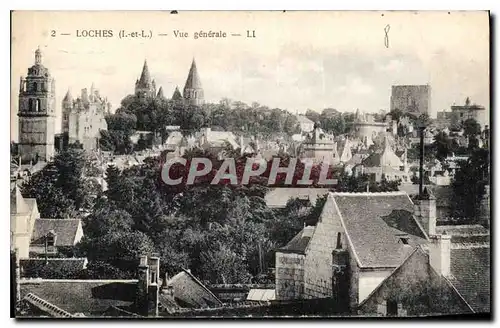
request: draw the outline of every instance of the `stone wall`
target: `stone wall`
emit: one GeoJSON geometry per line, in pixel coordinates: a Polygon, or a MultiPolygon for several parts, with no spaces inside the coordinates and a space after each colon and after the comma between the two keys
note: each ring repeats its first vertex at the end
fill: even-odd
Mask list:
{"type": "Polygon", "coordinates": [[[392,87],[390,110],[398,109],[406,113],[418,114],[422,114],[426,113],[429,114],[431,98],[431,93],[429,85],[397,85],[392,87]]]}
{"type": "Polygon", "coordinates": [[[319,219],[314,234],[309,243],[308,249],[306,250],[305,267],[305,273],[304,298],[319,298],[332,296],[332,252],[336,247],[338,233],[342,233],[342,245],[346,246],[346,241],[344,237],[344,231],[336,207],[333,197],[329,195],[319,219]]]}
{"type": "Polygon", "coordinates": [[[304,292],[304,268],[305,256],[301,254],[289,253],[284,253],[276,252],[276,300],[285,300],[302,299],[304,292]]]}

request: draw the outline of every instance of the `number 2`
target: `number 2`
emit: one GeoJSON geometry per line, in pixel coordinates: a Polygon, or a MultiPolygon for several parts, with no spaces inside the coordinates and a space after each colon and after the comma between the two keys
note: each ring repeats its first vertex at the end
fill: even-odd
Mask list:
{"type": "Polygon", "coordinates": [[[56,36],[56,31],[55,30],[51,30],[51,36],[54,37],[56,36]]]}

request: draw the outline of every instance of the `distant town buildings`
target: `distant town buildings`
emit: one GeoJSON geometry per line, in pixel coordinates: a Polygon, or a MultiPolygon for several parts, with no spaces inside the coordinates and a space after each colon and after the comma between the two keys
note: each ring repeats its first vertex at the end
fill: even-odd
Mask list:
{"type": "Polygon", "coordinates": [[[54,156],[55,118],[55,81],[51,76],[49,70],[42,63],[42,51],[38,48],[35,52],[35,64],[29,68],[27,76],[20,78],[19,93],[19,108],[18,112],[19,122],[19,140],[18,151],[21,157],[21,162],[39,161],[48,161],[54,156]]]}
{"type": "Polygon", "coordinates": [[[373,140],[378,137],[377,136],[386,132],[388,125],[386,122],[375,122],[373,115],[361,113],[358,108],[355,115],[355,119],[353,125],[353,129],[355,137],[359,139],[367,149],[373,144],[373,140]]]}
{"type": "Polygon", "coordinates": [[[464,105],[455,105],[451,106],[451,125],[456,125],[461,124],[468,119],[473,119],[480,124],[483,130],[489,123],[488,111],[483,106],[472,104],[469,98],[467,98],[464,105]]]}
{"type": "Polygon", "coordinates": [[[333,163],[334,161],[338,161],[338,156],[334,136],[329,134],[319,127],[319,123],[315,123],[313,131],[307,135],[305,140],[302,144],[302,151],[301,158],[306,159],[311,159],[315,163],[333,163]]]}
{"type": "Polygon", "coordinates": [[[390,107],[391,111],[398,109],[405,113],[412,114],[418,116],[422,114],[430,114],[431,104],[431,89],[430,85],[393,85],[392,88],[390,107]]]}
{"type": "Polygon", "coordinates": [[[97,89],[92,85],[89,93],[86,88],[82,89],[80,97],[74,100],[69,90],[67,92],[62,102],[62,128],[63,136],[68,139],[68,144],[79,142],[85,151],[90,151],[97,149],[101,130],[107,130],[107,125],[105,117],[109,112],[111,105],[106,98],[102,97],[97,89]]]}

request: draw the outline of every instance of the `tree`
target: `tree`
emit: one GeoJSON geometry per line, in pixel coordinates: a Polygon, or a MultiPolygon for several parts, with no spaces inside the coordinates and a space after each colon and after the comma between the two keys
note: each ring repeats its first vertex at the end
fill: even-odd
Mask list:
{"type": "Polygon", "coordinates": [[[467,161],[460,161],[458,170],[456,172],[452,184],[453,193],[452,202],[452,208],[454,216],[468,218],[473,222],[478,222],[479,218],[481,201],[485,193],[485,187],[489,182],[489,152],[485,149],[481,148],[473,151],[467,161]]]}
{"type": "Polygon", "coordinates": [[[440,132],[434,136],[434,141],[433,146],[435,150],[436,156],[436,158],[440,161],[442,161],[448,157],[452,153],[452,149],[453,145],[451,140],[445,132],[442,131],[440,132]]]}
{"type": "Polygon", "coordinates": [[[25,197],[36,198],[38,207],[42,216],[48,218],[60,218],[77,217],[80,211],[89,211],[93,205],[93,196],[95,196],[90,184],[85,180],[83,175],[84,167],[87,163],[87,159],[84,155],[83,151],[75,148],[70,148],[57,154],[52,162],[50,162],[41,170],[37,172],[26,182],[22,185],[21,190],[25,197]]]}
{"type": "Polygon", "coordinates": [[[106,234],[112,231],[130,232],[132,230],[133,220],[129,213],[121,209],[114,209],[106,203],[107,206],[104,206],[98,209],[93,213],[84,219],[85,225],[85,235],[97,238],[106,234]]]}
{"type": "Polygon", "coordinates": [[[481,134],[481,127],[479,123],[475,120],[471,118],[470,118],[466,120],[465,120],[462,125],[464,131],[464,135],[470,138],[473,138],[481,134]]]}
{"type": "Polygon", "coordinates": [[[24,197],[36,199],[39,212],[41,217],[46,218],[75,218],[78,214],[74,202],[70,199],[67,196],[61,189],[56,187],[57,178],[56,173],[44,168],[44,169],[33,174],[28,181],[21,186],[21,192],[24,197]]]}
{"type": "Polygon", "coordinates": [[[201,253],[201,267],[205,277],[213,283],[233,284],[236,283],[248,283],[251,277],[247,269],[240,256],[233,251],[227,246],[223,244],[217,244],[213,249],[206,250],[201,253]]]}
{"type": "Polygon", "coordinates": [[[404,114],[400,109],[396,108],[392,110],[391,110],[388,115],[391,115],[392,120],[399,122],[399,121],[404,114]]]}
{"type": "Polygon", "coordinates": [[[314,122],[319,122],[320,120],[320,113],[317,112],[310,109],[309,108],[306,112],[305,116],[309,119],[314,122]]]}

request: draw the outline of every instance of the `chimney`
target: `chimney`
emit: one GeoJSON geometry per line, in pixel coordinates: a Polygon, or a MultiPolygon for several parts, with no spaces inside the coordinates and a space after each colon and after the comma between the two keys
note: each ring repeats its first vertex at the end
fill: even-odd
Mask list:
{"type": "Polygon", "coordinates": [[[160,260],[158,256],[151,256],[149,259],[149,275],[150,281],[149,279],[148,296],[148,314],[151,314],[158,317],[159,301],[159,292],[160,288],[159,283],[160,277],[159,273],[160,265],[160,260]]]}
{"type": "Polygon", "coordinates": [[[138,314],[144,316],[148,316],[148,301],[149,279],[149,275],[148,258],[145,254],[140,257],[140,262],[138,268],[138,280],[136,294],[136,304],[135,304],[138,314]]]}
{"type": "Polygon", "coordinates": [[[243,135],[240,135],[240,156],[243,156],[244,152],[244,142],[243,135]]]}
{"type": "Polygon", "coordinates": [[[439,274],[445,276],[450,276],[450,264],[451,242],[451,236],[445,233],[441,235],[434,235],[430,236],[429,252],[430,264],[435,271],[439,274]]]}
{"type": "Polygon", "coordinates": [[[335,307],[340,313],[344,313],[348,312],[351,306],[349,275],[349,255],[348,250],[342,248],[342,235],[339,231],[337,235],[337,241],[336,248],[332,252],[332,284],[333,298],[335,303],[335,307]]]}
{"type": "Polygon", "coordinates": [[[415,202],[415,215],[417,219],[422,226],[424,230],[428,236],[434,235],[436,232],[436,200],[435,196],[430,193],[425,187],[422,193],[415,202]]]}
{"type": "Polygon", "coordinates": [[[302,233],[302,238],[307,237],[311,238],[313,234],[315,227],[316,226],[305,226],[302,233]]]}
{"type": "Polygon", "coordinates": [[[419,163],[419,196],[422,196],[423,191],[424,177],[424,137],[425,125],[424,127],[423,125],[419,127],[420,133],[420,142],[419,163]]]}

